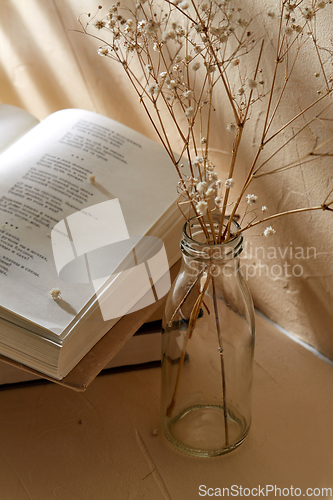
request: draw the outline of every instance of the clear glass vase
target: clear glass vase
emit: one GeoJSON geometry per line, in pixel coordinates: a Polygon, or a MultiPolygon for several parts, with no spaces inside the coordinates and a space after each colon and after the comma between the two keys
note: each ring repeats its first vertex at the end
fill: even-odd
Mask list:
{"type": "MultiPolygon", "coordinates": [[[[181,450],[195,456],[216,456],[229,452],[241,444],[249,431],[251,420],[251,396],[255,327],[253,301],[240,269],[239,256],[242,250],[243,237],[240,233],[224,244],[208,244],[202,227],[195,218],[184,225],[181,243],[182,257],[181,269],[169,293],[163,321],[162,338],[162,424],[163,432],[170,442],[181,450]]],[[[230,233],[236,234],[240,227],[233,220],[230,233]]],[[[220,220],[218,216],[214,216],[215,231],[218,232],[220,220]]],[[[206,223],[207,231],[211,235],[210,225],[206,223]]],[[[224,228],[228,221],[226,217],[224,228]]]]}

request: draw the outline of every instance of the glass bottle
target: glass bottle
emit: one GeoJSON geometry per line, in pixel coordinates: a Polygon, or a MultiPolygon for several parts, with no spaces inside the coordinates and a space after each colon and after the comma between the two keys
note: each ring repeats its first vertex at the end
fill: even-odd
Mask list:
{"type": "MultiPolygon", "coordinates": [[[[181,243],[182,259],[181,269],[168,295],[163,322],[162,338],[162,427],[165,435],[171,443],[181,450],[195,456],[216,456],[229,452],[241,444],[249,431],[251,420],[251,395],[255,326],[253,302],[249,290],[240,270],[239,256],[242,250],[243,236],[239,233],[227,242],[219,244],[209,244],[203,230],[197,219],[192,219],[184,225],[181,243]]],[[[214,229],[217,235],[220,220],[218,216],[214,216],[214,229]]],[[[231,235],[241,228],[232,220],[231,235]]],[[[210,225],[206,223],[206,233],[211,237],[210,225]]],[[[227,217],[224,222],[224,229],[228,221],[227,217]]]]}

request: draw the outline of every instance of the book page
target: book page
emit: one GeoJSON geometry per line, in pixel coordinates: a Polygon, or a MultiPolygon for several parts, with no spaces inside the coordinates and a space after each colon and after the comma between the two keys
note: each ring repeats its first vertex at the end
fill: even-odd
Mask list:
{"type": "Polygon", "coordinates": [[[14,106],[4,104],[0,104],[0,153],[6,149],[40,122],[38,120],[26,111],[14,106]]]}
{"type": "MultiPolygon", "coordinates": [[[[50,236],[52,228],[58,223],[66,225],[65,218],[82,210],[110,200],[118,200],[129,236],[142,236],[165,212],[176,199],[177,176],[167,155],[161,146],[130,129],[105,117],[81,110],[64,110],[53,114],[32,130],[0,156],[0,304],[4,308],[0,315],[7,318],[6,311],[60,335],[94,294],[94,289],[90,283],[72,283],[61,280],[58,276],[53,256],[50,236]],[[54,288],[60,288],[62,301],[54,301],[48,292],[54,288]]],[[[82,255],[87,245],[94,249],[96,236],[88,231],[84,238],[82,255]]],[[[103,232],[98,237],[103,245],[103,232]]]]}

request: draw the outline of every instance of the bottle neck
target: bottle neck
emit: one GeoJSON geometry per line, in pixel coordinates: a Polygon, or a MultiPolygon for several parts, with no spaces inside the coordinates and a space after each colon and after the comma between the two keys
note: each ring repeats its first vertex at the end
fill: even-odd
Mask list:
{"type": "MultiPolygon", "coordinates": [[[[195,217],[186,222],[183,228],[183,233],[180,247],[184,258],[185,262],[195,261],[199,264],[216,265],[225,265],[226,263],[237,266],[239,261],[238,257],[243,249],[243,238],[240,232],[234,237],[225,242],[218,244],[207,243],[207,237],[203,230],[202,226],[195,217]]],[[[214,215],[213,218],[215,234],[218,234],[220,223],[220,215],[214,215]]],[[[237,233],[240,228],[236,221],[232,221],[231,226],[231,235],[237,233]]],[[[208,237],[210,238],[212,229],[209,223],[205,222],[208,237]]],[[[222,234],[230,219],[226,217],[223,225],[222,234]]],[[[211,241],[215,240],[212,236],[211,241]]]]}

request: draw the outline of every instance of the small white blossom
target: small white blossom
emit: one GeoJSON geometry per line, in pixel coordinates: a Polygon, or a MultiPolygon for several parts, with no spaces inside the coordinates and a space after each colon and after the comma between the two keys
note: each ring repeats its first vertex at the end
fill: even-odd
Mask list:
{"type": "Polygon", "coordinates": [[[205,196],[209,197],[213,195],[214,193],[215,195],[215,190],[213,188],[209,188],[205,193],[205,196]]]}
{"type": "Polygon", "coordinates": [[[204,162],[204,158],[201,156],[198,156],[194,157],[194,158],[192,162],[195,165],[199,165],[199,164],[204,162]]]}
{"type": "Polygon", "coordinates": [[[250,78],[247,82],[247,84],[250,89],[254,89],[257,88],[257,84],[258,85],[256,81],[251,79],[250,78]]]}
{"type": "Polygon", "coordinates": [[[228,132],[232,132],[236,130],[236,128],[237,128],[235,123],[228,123],[226,128],[228,132]]]}
{"type": "Polygon", "coordinates": [[[317,78],[321,75],[319,74],[321,73],[317,72],[313,74],[315,75],[314,76],[317,78]]]}
{"type": "Polygon", "coordinates": [[[147,70],[148,71],[150,72],[153,71],[153,66],[149,64],[148,64],[145,66],[147,70]]]}
{"type": "Polygon", "coordinates": [[[249,194],[246,196],[247,202],[250,206],[251,205],[255,204],[257,200],[258,196],[257,196],[253,194],[249,194]]]}
{"type": "Polygon", "coordinates": [[[94,24],[95,27],[99,30],[104,28],[106,24],[105,21],[101,20],[97,20],[94,24]]]}
{"type": "Polygon", "coordinates": [[[207,143],[207,139],[204,137],[202,137],[200,141],[202,145],[203,144],[206,144],[207,143]]]}
{"type": "Polygon", "coordinates": [[[107,47],[100,47],[97,51],[97,53],[101,56],[107,56],[109,52],[107,47]]]}
{"type": "Polygon", "coordinates": [[[207,202],[203,201],[199,201],[196,207],[199,212],[203,215],[205,215],[207,212],[207,202]]]}
{"type": "Polygon", "coordinates": [[[220,197],[216,197],[214,201],[215,201],[215,204],[217,207],[221,205],[222,201],[222,198],[220,197]]]}
{"type": "Polygon", "coordinates": [[[308,7],[304,9],[302,13],[304,18],[307,20],[311,20],[314,16],[315,14],[312,8],[308,7]]]}
{"type": "Polygon", "coordinates": [[[262,209],[262,211],[264,214],[267,210],[267,206],[262,206],[261,211],[262,209]]]}
{"type": "Polygon", "coordinates": [[[196,71],[200,68],[200,64],[199,62],[195,62],[192,66],[192,68],[195,72],[196,71]]]}
{"type": "Polygon", "coordinates": [[[225,182],[225,187],[230,188],[232,188],[234,186],[234,182],[233,178],[228,178],[225,182]]]}
{"type": "Polygon", "coordinates": [[[189,107],[185,109],[185,112],[186,118],[191,119],[194,115],[194,108],[191,106],[189,106],[189,107]]]}
{"type": "Polygon", "coordinates": [[[176,89],[177,87],[177,82],[174,80],[170,80],[168,84],[167,82],[167,87],[170,89],[176,89]]]}
{"type": "Polygon", "coordinates": [[[287,25],[284,29],[285,34],[288,36],[289,36],[293,35],[294,31],[292,28],[293,27],[288,26],[287,25]]]}
{"type": "Polygon", "coordinates": [[[59,288],[52,288],[49,293],[49,294],[53,300],[57,300],[61,298],[61,292],[59,288]]]}
{"type": "Polygon", "coordinates": [[[192,90],[188,90],[183,92],[183,96],[188,99],[190,99],[194,98],[194,94],[192,90]]]}
{"type": "Polygon", "coordinates": [[[200,194],[204,194],[207,189],[208,185],[207,186],[207,182],[203,181],[197,184],[197,190],[200,194]]]}
{"type": "Polygon", "coordinates": [[[266,228],[263,233],[265,237],[268,237],[273,235],[277,232],[271,227],[273,226],[270,226],[266,228]]]}
{"type": "Polygon", "coordinates": [[[147,93],[153,96],[154,95],[158,95],[160,91],[160,88],[158,84],[154,83],[150,83],[147,87],[147,93]]]}

